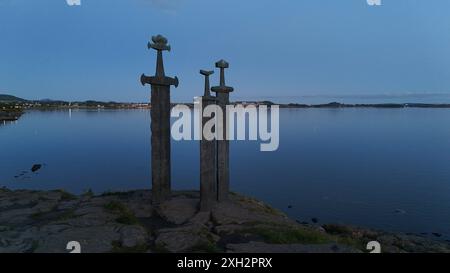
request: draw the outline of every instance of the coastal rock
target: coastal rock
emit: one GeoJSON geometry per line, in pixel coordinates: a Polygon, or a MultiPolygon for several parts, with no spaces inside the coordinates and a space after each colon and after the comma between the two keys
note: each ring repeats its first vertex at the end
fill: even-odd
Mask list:
{"type": "Polygon", "coordinates": [[[279,224],[297,224],[294,220],[289,219],[286,215],[281,212],[270,207],[263,203],[251,198],[243,197],[235,194],[230,197],[230,202],[220,203],[216,205],[212,211],[212,220],[217,225],[226,225],[235,224],[240,225],[257,222],[271,222],[279,224]]]}
{"type": "Polygon", "coordinates": [[[31,170],[33,173],[36,172],[42,168],[42,164],[34,164],[31,169],[31,170]]]}
{"type": "Polygon", "coordinates": [[[182,197],[177,197],[170,199],[172,200],[167,201],[160,205],[158,209],[158,214],[169,222],[179,225],[185,223],[197,213],[199,201],[198,200],[181,196],[182,197]]]}
{"type": "Polygon", "coordinates": [[[81,243],[83,253],[112,252],[258,252],[328,252],[333,253],[367,251],[364,246],[371,241],[378,241],[382,246],[382,252],[450,252],[450,243],[439,237],[386,232],[343,225],[325,224],[321,226],[299,222],[290,219],[283,213],[257,200],[232,193],[228,202],[218,204],[209,212],[198,212],[199,193],[195,191],[173,192],[172,200],[165,203],[156,211],[151,204],[151,191],[144,190],[127,192],[108,193],[96,196],[92,193],[77,197],[63,191],[38,191],[22,190],[12,191],[0,187],[0,252],[14,253],[37,252],[67,253],[66,246],[69,241],[77,241],[81,243]]]}
{"type": "Polygon", "coordinates": [[[248,242],[250,243],[236,244],[229,244],[226,246],[227,252],[232,253],[361,253],[361,251],[347,246],[334,244],[319,244],[315,245],[301,244],[269,244],[261,242],[248,242]]]}
{"type": "Polygon", "coordinates": [[[208,227],[212,227],[213,225],[213,223],[211,221],[211,213],[209,212],[200,212],[196,214],[196,215],[189,219],[189,223],[193,224],[204,225],[208,227]]]}
{"type": "Polygon", "coordinates": [[[145,245],[149,243],[149,237],[147,232],[143,227],[139,226],[124,226],[120,231],[120,242],[122,247],[125,247],[130,248],[142,245],[145,245]]]}
{"type": "Polygon", "coordinates": [[[65,230],[57,234],[51,235],[41,239],[36,244],[35,253],[67,253],[66,247],[68,242],[72,241],[76,241],[80,243],[82,247],[81,251],[84,253],[100,253],[111,252],[113,248],[112,242],[116,241],[120,239],[120,234],[114,226],[97,226],[95,227],[89,227],[65,230]]]}
{"type": "Polygon", "coordinates": [[[237,233],[239,233],[244,230],[249,228],[247,226],[235,224],[228,224],[230,225],[225,225],[215,226],[214,228],[214,232],[219,235],[222,236],[229,235],[237,233]]]}
{"type": "Polygon", "coordinates": [[[192,251],[209,246],[216,243],[219,239],[219,237],[209,232],[209,231],[205,226],[201,225],[196,225],[192,224],[190,225],[182,226],[182,227],[166,229],[160,230],[155,243],[158,248],[164,249],[170,252],[185,252],[192,251]]]}

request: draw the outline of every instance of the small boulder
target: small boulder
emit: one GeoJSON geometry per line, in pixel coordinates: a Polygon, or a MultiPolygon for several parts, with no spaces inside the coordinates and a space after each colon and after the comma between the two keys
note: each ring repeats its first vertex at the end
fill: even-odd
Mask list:
{"type": "Polygon", "coordinates": [[[42,168],[42,164],[34,164],[31,169],[32,172],[34,173],[41,169],[42,168]]]}
{"type": "Polygon", "coordinates": [[[120,242],[122,247],[127,247],[129,248],[147,244],[149,239],[148,233],[147,232],[143,227],[139,226],[124,226],[120,231],[121,236],[120,238],[120,242]]]}

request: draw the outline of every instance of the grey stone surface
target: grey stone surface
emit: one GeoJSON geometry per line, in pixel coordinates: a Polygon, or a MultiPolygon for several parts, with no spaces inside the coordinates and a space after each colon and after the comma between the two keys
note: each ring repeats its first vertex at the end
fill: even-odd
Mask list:
{"type": "Polygon", "coordinates": [[[193,251],[197,248],[207,245],[215,243],[219,240],[219,237],[211,233],[205,226],[201,225],[190,224],[182,227],[167,229],[160,230],[158,234],[157,238],[155,242],[158,247],[163,248],[171,252],[180,252],[193,251]]]}
{"type": "Polygon", "coordinates": [[[106,226],[102,226],[82,227],[75,229],[71,229],[65,230],[57,234],[52,234],[41,238],[37,243],[36,249],[33,251],[36,253],[55,253],[68,252],[66,249],[67,243],[71,241],[76,241],[80,243],[82,247],[81,251],[84,253],[100,253],[111,252],[113,248],[112,242],[118,241],[120,238],[120,234],[117,230],[117,227],[113,225],[108,225],[106,226]]]}
{"type": "Polygon", "coordinates": [[[269,244],[262,242],[248,242],[250,243],[236,244],[228,244],[226,247],[229,253],[361,253],[361,251],[350,247],[336,244],[318,244],[314,245],[306,244],[269,244]]]}
{"type": "Polygon", "coordinates": [[[152,187],[153,191],[152,200],[153,204],[159,204],[170,198],[171,190],[171,161],[170,156],[171,152],[170,141],[170,112],[171,108],[170,101],[170,85],[178,86],[178,77],[172,78],[165,76],[162,51],[170,50],[170,46],[167,43],[167,39],[160,35],[152,36],[152,42],[148,44],[148,47],[157,50],[157,60],[155,77],[141,76],[141,81],[142,85],[151,84],[151,141],[152,187]]]}
{"type": "MultiPolygon", "coordinates": [[[[217,198],[217,159],[216,161],[217,144],[217,140],[207,140],[202,136],[200,143],[200,196],[201,194],[200,203],[200,211],[210,211],[216,202],[217,198]]],[[[200,73],[205,76],[205,85],[204,96],[202,97],[202,113],[205,108],[216,103],[216,99],[212,97],[209,91],[210,87],[209,81],[209,77],[214,71],[209,71],[201,70],[200,73]]],[[[212,118],[202,117],[201,124],[201,128],[204,128],[205,124],[212,118]]]]}
{"type": "Polygon", "coordinates": [[[200,195],[197,191],[174,192],[170,201],[162,203],[157,212],[138,218],[130,207],[140,204],[138,211],[150,211],[154,209],[150,203],[151,191],[139,191],[111,194],[87,198],[76,197],[72,206],[61,206],[68,200],[61,200],[49,211],[49,201],[58,199],[48,192],[20,191],[5,191],[0,189],[1,201],[9,204],[6,208],[0,209],[0,253],[26,253],[30,252],[57,253],[68,253],[66,246],[69,241],[79,241],[84,253],[113,252],[185,252],[189,251],[204,252],[216,251],[221,252],[328,252],[335,253],[343,252],[368,251],[364,249],[354,249],[355,244],[363,246],[374,239],[382,244],[382,252],[450,252],[450,244],[442,240],[434,240],[421,236],[386,232],[338,225],[308,226],[300,225],[278,210],[274,209],[260,201],[233,193],[230,194],[229,202],[216,204],[209,212],[199,212],[200,195]],[[36,200],[25,203],[24,199],[36,200]],[[319,242],[314,245],[309,242],[319,242]],[[351,246],[346,246],[345,241],[351,246]]]}
{"type": "Polygon", "coordinates": [[[149,236],[147,231],[141,226],[124,226],[120,231],[120,238],[121,246],[123,247],[127,247],[129,248],[149,244],[149,236]]]}
{"type": "Polygon", "coordinates": [[[233,91],[233,87],[226,86],[225,79],[225,68],[229,68],[229,64],[223,60],[216,62],[216,67],[220,69],[220,85],[212,87],[211,91],[218,93],[216,94],[217,104],[221,107],[223,114],[223,119],[222,124],[219,124],[219,130],[222,134],[222,140],[217,140],[217,201],[222,202],[228,201],[228,196],[230,187],[229,174],[229,141],[227,137],[228,133],[227,126],[228,123],[226,111],[226,107],[229,103],[229,93],[233,91]]]}
{"type": "Polygon", "coordinates": [[[167,221],[171,223],[179,225],[185,223],[197,213],[199,204],[198,200],[190,198],[183,196],[174,197],[169,200],[164,202],[159,206],[157,210],[158,214],[162,217],[167,221]]]}

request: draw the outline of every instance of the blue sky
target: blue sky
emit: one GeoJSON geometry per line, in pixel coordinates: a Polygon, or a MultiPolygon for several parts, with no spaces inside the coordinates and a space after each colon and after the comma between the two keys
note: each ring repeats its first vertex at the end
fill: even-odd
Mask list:
{"type": "MultiPolygon", "coordinates": [[[[227,83],[235,88],[232,99],[271,99],[275,101],[304,101],[316,98],[324,100],[354,98],[362,102],[376,98],[380,100],[394,98],[407,101],[450,100],[450,0],[383,0],[380,7],[367,6],[366,0],[253,0],[226,0],[82,0],[82,5],[77,7],[68,6],[65,0],[0,0],[0,93],[8,93],[31,99],[48,98],[70,100],[85,100],[90,99],[124,101],[148,101],[149,88],[141,86],[138,80],[141,73],[154,74],[156,53],[145,48],[150,36],[161,33],[167,37],[173,51],[165,54],[166,74],[180,77],[180,86],[172,91],[173,101],[192,101],[193,97],[202,94],[203,81],[198,69],[213,69],[215,61],[223,57],[231,64],[227,72],[227,83]]],[[[212,78],[212,84],[218,83],[218,72],[212,78]]]]}

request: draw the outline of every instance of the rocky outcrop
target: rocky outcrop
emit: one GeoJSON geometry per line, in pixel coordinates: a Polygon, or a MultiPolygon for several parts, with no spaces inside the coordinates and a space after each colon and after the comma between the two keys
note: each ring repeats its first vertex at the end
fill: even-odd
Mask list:
{"type": "Polygon", "coordinates": [[[77,240],[81,245],[81,251],[85,253],[116,252],[248,252],[265,253],[304,252],[308,253],[323,252],[329,253],[350,252],[367,252],[365,247],[368,242],[376,240],[381,243],[383,252],[450,252],[450,245],[444,241],[435,241],[418,236],[389,233],[345,226],[330,225],[318,226],[301,225],[290,219],[283,213],[257,200],[232,193],[229,202],[217,205],[209,212],[199,212],[199,192],[174,192],[171,199],[154,209],[151,204],[151,191],[140,190],[129,192],[107,193],[98,196],[88,193],[81,196],[74,196],[63,191],[36,191],[0,189],[0,253],[67,253],[66,247],[68,242],[77,240]]]}

